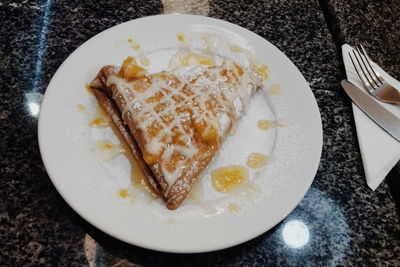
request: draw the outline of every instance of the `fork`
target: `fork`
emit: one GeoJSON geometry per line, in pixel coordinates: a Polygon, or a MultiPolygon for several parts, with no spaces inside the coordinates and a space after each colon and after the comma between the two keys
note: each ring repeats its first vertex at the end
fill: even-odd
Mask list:
{"type": "Polygon", "coordinates": [[[374,97],[383,102],[395,104],[400,104],[400,95],[399,91],[392,86],[387,83],[383,78],[371,65],[371,61],[362,45],[358,44],[355,51],[353,48],[354,59],[350,52],[349,53],[350,58],[355,69],[358,75],[364,86],[374,97]]]}

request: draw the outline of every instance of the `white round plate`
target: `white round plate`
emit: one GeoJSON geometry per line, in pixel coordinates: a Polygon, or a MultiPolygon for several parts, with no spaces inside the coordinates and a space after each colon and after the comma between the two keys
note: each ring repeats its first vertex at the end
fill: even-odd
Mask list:
{"type": "MultiPolygon", "coordinates": [[[[313,181],[319,163],[322,146],[322,127],[318,107],[309,86],[295,65],[277,48],[261,37],[239,26],[220,20],[200,16],[182,15],[159,15],[130,21],[111,28],[93,37],[73,52],[60,67],[49,84],[41,108],[39,123],[39,140],[41,153],[47,172],[58,191],[71,207],[93,225],[110,235],[134,245],[161,251],[186,253],[211,251],[226,248],[249,240],[270,229],[286,217],[302,199],[313,181]],[[241,118],[233,135],[228,138],[211,164],[199,179],[195,189],[196,201],[194,197],[185,201],[179,210],[168,211],[160,200],[153,200],[131,183],[130,164],[123,154],[110,161],[101,160],[97,152],[93,150],[94,144],[101,140],[109,140],[115,144],[120,143],[109,128],[89,128],[89,123],[96,115],[96,99],[84,88],[104,65],[119,65],[128,55],[145,56],[151,61],[150,71],[159,71],[166,68],[177,47],[177,32],[191,37],[193,47],[201,49],[203,36],[214,36],[220,44],[236,44],[252,52],[259,61],[269,67],[269,79],[252,99],[246,115],[241,118]],[[249,184],[234,194],[216,193],[211,184],[210,171],[218,167],[232,165],[246,165],[247,156],[255,151],[269,156],[267,163],[262,169],[250,169],[249,184]],[[284,125],[264,131],[256,127],[260,119],[275,120],[284,125]],[[271,94],[269,88],[275,84],[281,88],[281,94],[271,94]],[[131,197],[120,197],[117,192],[125,187],[131,197]],[[140,44],[141,49],[133,49],[131,44],[140,44]],[[235,204],[237,209],[228,209],[229,204],[235,204]],[[83,106],[85,110],[77,111],[77,105],[83,106]]],[[[219,53],[238,61],[244,60],[243,55],[227,50],[219,53]]]]}

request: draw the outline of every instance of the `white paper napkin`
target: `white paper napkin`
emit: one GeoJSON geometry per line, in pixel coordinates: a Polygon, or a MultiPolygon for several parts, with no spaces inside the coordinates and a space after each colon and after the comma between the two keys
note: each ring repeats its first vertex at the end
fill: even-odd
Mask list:
{"type": "MultiPolygon", "coordinates": [[[[373,190],[375,190],[394,166],[400,159],[400,142],[398,141],[376,124],[360,109],[352,102],[354,116],[359,144],[364,168],[366,178],[368,186],[373,190]]],[[[363,86],[355,70],[349,57],[348,53],[352,51],[352,47],[345,43],[342,48],[343,59],[346,71],[347,80],[363,89],[363,86]]],[[[386,81],[400,91],[400,83],[375,64],[372,64],[386,81]]],[[[384,103],[375,99],[375,101],[383,107],[397,116],[400,117],[400,107],[395,105],[384,103]]]]}

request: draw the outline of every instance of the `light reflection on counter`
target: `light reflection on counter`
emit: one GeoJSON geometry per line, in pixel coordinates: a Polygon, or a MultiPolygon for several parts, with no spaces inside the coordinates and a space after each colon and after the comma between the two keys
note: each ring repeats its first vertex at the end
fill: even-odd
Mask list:
{"type": "Polygon", "coordinates": [[[49,28],[52,4],[53,0],[45,0],[41,8],[43,13],[42,14],[40,23],[41,27],[38,37],[38,43],[36,51],[36,62],[34,74],[33,81],[31,89],[32,93],[25,93],[25,106],[28,112],[33,118],[38,118],[40,111],[41,103],[43,99],[43,94],[37,92],[43,85],[42,76],[44,56],[46,50],[46,46],[47,36],[49,28]]]}
{"type": "Polygon", "coordinates": [[[288,266],[290,262],[295,261],[302,262],[305,258],[311,261],[320,259],[323,254],[325,266],[336,266],[341,264],[346,257],[346,252],[348,251],[351,239],[350,231],[346,216],[342,211],[341,206],[326,193],[315,188],[311,187],[308,192],[298,206],[285,220],[265,241],[264,248],[269,250],[271,245],[275,247],[275,251],[288,261],[283,261],[283,266],[288,266]]]}
{"type": "Polygon", "coordinates": [[[308,227],[303,221],[297,220],[290,220],[284,224],[282,231],[282,238],[286,245],[292,248],[300,248],[304,246],[309,242],[310,238],[310,231],[308,227]]]}
{"type": "Polygon", "coordinates": [[[32,117],[37,118],[39,114],[40,110],[41,103],[43,99],[43,94],[34,92],[32,93],[26,93],[25,96],[25,101],[26,107],[28,112],[32,117]]]}
{"type": "Polygon", "coordinates": [[[40,105],[38,103],[30,102],[32,103],[28,103],[28,107],[30,112],[33,117],[37,117],[39,113],[40,109],[40,105]]]}
{"type": "Polygon", "coordinates": [[[37,50],[37,56],[36,61],[35,74],[33,83],[32,88],[33,91],[37,91],[42,85],[42,73],[44,57],[44,54],[46,50],[46,46],[47,36],[49,29],[50,20],[52,4],[53,0],[45,0],[42,7],[43,11],[42,19],[41,24],[41,29],[39,35],[37,50]]]}

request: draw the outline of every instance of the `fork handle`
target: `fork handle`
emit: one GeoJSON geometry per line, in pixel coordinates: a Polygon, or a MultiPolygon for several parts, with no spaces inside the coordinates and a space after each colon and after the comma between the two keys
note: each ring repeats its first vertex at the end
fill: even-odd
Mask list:
{"type": "Polygon", "coordinates": [[[377,90],[380,90],[376,92],[375,95],[377,98],[387,103],[396,104],[400,104],[400,92],[396,89],[391,86],[387,86],[386,88],[384,87],[380,89],[377,90]]]}

